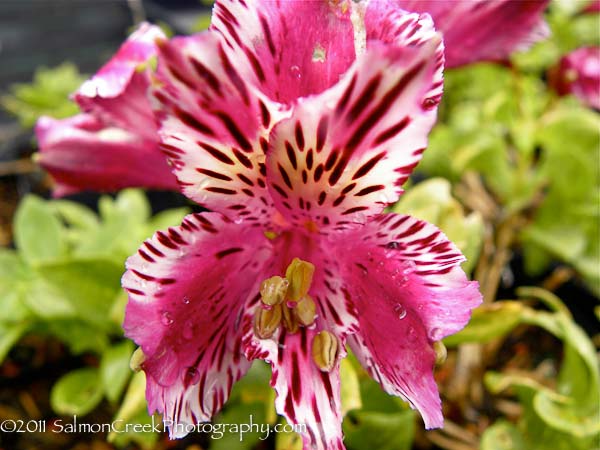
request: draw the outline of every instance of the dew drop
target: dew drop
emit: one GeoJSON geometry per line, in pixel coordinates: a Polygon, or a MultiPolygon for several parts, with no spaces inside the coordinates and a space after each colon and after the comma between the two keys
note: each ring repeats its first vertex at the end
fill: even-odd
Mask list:
{"type": "Polygon", "coordinates": [[[395,241],[391,241],[386,244],[386,248],[389,249],[394,249],[394,250],[399,248],[400,246],[399,242],[395,241]]]}
{"type": "Polygon", "coordinates": [[[300,69],[297,65],[295,65],[290,68],[290,71],[293,77],[297,79],[300,79],[302,76],[300,69]]]}
{"type": "Polygon", "coordinates": [[[415,342],[417,339],[417,334],[415,329],[411,326],[408,330],[408,334],[407,338],[409,342],[415,342]]]}
{"type": "Polygon", "coordinates": [[[168,326],[172,325],[174,321],[170,312],[166,311],[162,313],[161,321],[163,325],[168,326]]]}
{"type": "Polygon", "coordinates": [[[197,369],[193,367],[190,366],[185,370],[184,375],[184,380],[191,384],[195,384],[199,382],[200,375],[197,369]]]}
{"type": "Polygon", "coordinates": [[[189,305],[190,301],[189,297],[185,296],[182,299],[182,303],[187,305],[188,303],[189,305]]]}
{"type": "Polygon", "coordinates": [[[394,310],[397,314],[399,319],[403,319],[406,317],[407,313],[406,308],[404,308],[404,306],[399,303],[398,303],[394,306],[394,310]]]}
{"type": "Polygon", "coordinates": [[[430,340],[434,341],[438,341],[441,340],[442,336],[442,330],[438,328],[434,328],[430,331],[429,336],[430,340]]]}

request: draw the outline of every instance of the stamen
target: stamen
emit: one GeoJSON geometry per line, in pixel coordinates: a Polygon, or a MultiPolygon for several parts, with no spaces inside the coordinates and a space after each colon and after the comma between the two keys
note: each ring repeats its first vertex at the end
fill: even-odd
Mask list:
{"type": "Polygon", "coordinates": [[[332,370],[336,362],[338,347],[338,342],[336,337],[328,331],[321,331],[314,337],[312,345],[312,354],[314,362],[321,371],[328,372],[332,370]]]}
{"type": "Polygon", "coordinates": [[[365,24],[366,2],[359,0],[355,0],[351,2],[351,21],[353,26],[355,54],[357,58],[366,52],[366,29],[365,24]]]}
{"type": "Polygon", "coordinates": [[[435,365],[438,366],[442,365],[446,360],[447,356],[447,350],[445,346],[442,341],[437,341],[433,343],[433,347],[435,354],[435,365]]]}
{"type": "Polygon", "coordinates": [[[279,326],[282,318],[282,309],[281,305],[276,305],[269,309],[258,307],[255,314],[254,329],[255,334],[261,339],[267,339],[271,337],[279,326]]]}
{"type": "Polygon", "coordinates": [[[294,314],[300,324],[308,326],[314,323],[316,315],[316,305],[312,298],[308,295],[306,295],[297,303],[294,309],[294,314]]]}
{"type": "Polygon", "coordinates": [[[293,313],[292,309],[291,309],[285,305],[281,305],[282,311],[282,319],[283,325],[288,332],[292,334],[296,333],[299,329],[299,325],[298,321],[293,313]]]}
{"type": "Polygon", "coordinates": [[[129,365],[130,365],[131,370],[135,372],[139,372],[141,370],[146,358],[140,346],[133,353],[131,357],[129,365]]]}
{"type": "Polygon", "coordinates": [[[285,278],[278,276],[274,276],[262,282],[260,288],[261,299],[264,304],[270,306],[277,305],[283,302],[288,291],[289,281],[285,278]]]}
{"type": "Polygon", "coordinates": [[[285,276],[289,283],[287,294],[288,299],[296,302],[305,296],[306,296],[310,288],[315,268],[313,264],[299,259],[300,258],[294,258],[288,267],[285,276]]]}

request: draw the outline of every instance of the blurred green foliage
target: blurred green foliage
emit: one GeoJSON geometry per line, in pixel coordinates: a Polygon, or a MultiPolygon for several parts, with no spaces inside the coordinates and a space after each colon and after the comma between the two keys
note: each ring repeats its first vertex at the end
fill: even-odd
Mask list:
{"type": "Polygon", "coordinates": [[[8,93],[0,97],[0,106],[16,117],[23,128],[30,128],[34,126],[38,118],[43,115],[48,115],[55,118],[64,118],[74,115],[79,111],[77,105],[69,99],[70,94],[76,91],[85,80],[86,76],[80,74],[77,68],[74,64],[66,62],[54,68],[46,68],[42,67],[36,70],[32,83],[18,83],[11,86],[8,93]]]}

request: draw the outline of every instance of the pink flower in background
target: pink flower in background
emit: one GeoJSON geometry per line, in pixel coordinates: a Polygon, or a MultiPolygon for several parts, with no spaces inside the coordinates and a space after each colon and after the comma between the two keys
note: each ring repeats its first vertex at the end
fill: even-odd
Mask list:
{"type": "Polygon", "coordinates": [[[396,4],[408,11],[428,13],[432,16],[435,27],[443,33],[444,38],[446,67],[455,67],[479,61],[503,61],[514,51],[521,50],[535,42],[546,37],[549,29],[543,20],[543,12],[550,0],[397,0],[396,4]]]}
{"type": "MultiPolygon", "coordinates": [[[[232,386],[258,357],[271,363],[277,410],[291,423],[305,423],[304,448],[342,449],[339,364],[347,343],[368,372],[390,393],[402,397],[421,413],[427,428],[442,427],[441,403],[433,375],[435,356],[432,343],[461,329],[481,299],[476,282],[470,282],[459,266],[464,257],[435,226],[408,216],[382,213],[384,208],[398,199],[402,187],[424,151],[442,92],[443,50],[429,16],[401,12],[394,2],[372,1],[367,6],[350,2],[217,1],[210,31],[190,37],[159,41],[156,96],[161,147],[169,158],[185,195],[214,212],[189,215],[180,226],[155,233],[128,261],[122,284],[129,294],[124,329],[143,350],[149,410],[161,412],[167,423],[186,425],[209,420],[224,405],[232,386]]],[[[181,428],[170,426],[172,438],[186,434],[181,428]]]]}
{"type": "Polygon", "coordinates": [[[600,109],[600,47],[582,47],[564,56],[556,68],[549,74],[550,82],[560,95],[573,94],[585,104],[596,109],[600,109]]]}
{"type": "Polygon", "coordinates": [[[143,23],[139,28],[123,45],[115,56],[92,78],[84,83],[74,97],[84,113],[62,120],[42,116],[35,127],[40,149],[38,156],[40,164],[51,173],[57,183],[53,195],[60,196],[85,190],[112,191],[127,187],[143,187],[165,189],[177,189],[177,182],[158,146],[157,128],[147,94],[150,84],[150,67],[144,67],[156,53],[155,39],[164,36],[158,27],[143,23]]]}

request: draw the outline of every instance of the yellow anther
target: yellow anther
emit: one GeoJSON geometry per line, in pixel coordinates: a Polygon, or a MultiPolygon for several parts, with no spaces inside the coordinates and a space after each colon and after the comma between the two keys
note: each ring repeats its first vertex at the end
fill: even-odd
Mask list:
{"type": "Polygon", "coordinates": [[[307,294],[310,288],[315,268],[313,264],[299,259],[295,257],[287,268],[285,276],[289,282],[289,286],[287,294],[287,299],[294,301],[298,301],[307,294]]]}
{"type": "Polygon", "coordinates": [[[447,356],[447,350],[445,346],[442,342],[443,341],[437,341],[433,343],[433,347],[435,354],[435,365],[438,366],[442,365],[446,360],[447,356]]]}
{"type": "Polygon", "coordinates": [[[267,239],[272,240],[276,238],[277,237],[277,233],[273,231],[266,231],[265,230],[264,235],[267,239]]]}
{"type": "Polygon", "coordinates": [[[294,314],[300,324],[307,326],[311,325],[315,321],[316,311],[316,304],[309,295],[306,295],[297,303],[294,309],[294,314]]]}
{"type": "Polygon", "coordinates": [[[299,324],[297,319],[290,308],[285,305],[281,305],[282,311],[282,319],[283,325],[288,332],[292,334],[296,333],[299,328],[299,324]]]}
{"type": "Polygon", "coordinates": [[[332,370],[336,362],[338,347],[338,340],[334,335],[327,331],[321,331],[314,337],[312,345],[312,356],[314,361],[317,366],[322,371],[328,372],[332,370]]]}
{"type": "Polygon", "coordinates": [[[145,356],[140,346],[133,353],[130,359],[130,363],[129,363],[131,370],[135,372],[139,372],[142,368],[142,366],[145,361],[145,356]]]}
{"type": "Polygon", "coordinates": [[[255,334],[261,339],[266,339],[272,336],[280,324],[282,317],[282,309],[281,305],[276,305],[269,309],[266,309],[259,306],[255,314],[254,329],[255,334]]]}
{"type": "Polygon", "coordinates": [[[261,299],[264,304],[272,306],[282,303],[284,301],[289,285],[289,281],[285,278],[278,276],[274,276],[267,279],[262,282],[260,288],[261,299]]]}

